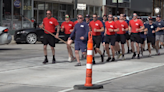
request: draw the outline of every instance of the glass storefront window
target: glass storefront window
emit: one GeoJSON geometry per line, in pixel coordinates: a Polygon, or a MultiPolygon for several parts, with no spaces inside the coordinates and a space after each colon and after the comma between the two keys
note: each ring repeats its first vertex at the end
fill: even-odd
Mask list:
{"type": "Polygon", "coordinates": [[[73,18],[73,5],[67,5],[67,12],[66,13],[70,15],[70,18],[73,18]]]}
{"type": "Polygon", "coordinates": [[[99,13],[99,7],[95,7],[95,14],[96,12],[98,16],[100,16],[99,13]]]}
{"type": "Polygon", "coordinates": [[[84,10],[84,15],[85,17],[88,13],[88,7],[87,5],[86,10],[84,10]]]}
{"type": "Polygon", "coordinates": [[[57,19],[58,19],[58,11],[59,7],[58,9],[59,5],[60,4],[54,3],[53,4],[53,17],[57,19]]]}
{"type": "MultiPolygon", "coordinates": [[[[23,12],[24,16],[25,16],[30,19],[32,19],[32,13],[31,15],[32,9],[31,2],[32,4],[31,0],[24,0],[23,12]]],[[[31,27],[31,22],[27,21],[29,20],[24,20],[23,23],[22,27],[24,28],[28,28],[31,27]]]]}
{"type": "Polygon", "coordinates": [[[45,3],[45,10],[51,10],[52,12],[52,3],[45,3]]]}
{"type": "Polygon", "coordinates": [[[11,0],[6,1],[8,0],[3,0],[3,7],[2,11],[3,9],[2,13],[2,17],[3,23],[2,21],[2,26],[5,26],[9,28],[10,30],[11,28],[11,14],[12,16],[11,11],[11,0]]]}
{"type": "Polygon", "coordinates": [[[94,12],[93,8],[95,7],[91,6],[90,5],[89,14],[91,16],[92,16],[94,12]]]}
{"type": "Polygon", "coordinates": [[[20,16],[22,12],[21,13],[22,6],[22,2],[21,4],[22,0],[13,0],[13,10],[14,8],[13,17],[13,28],[11,29],[16,30],[21,29],[22,25],[21,26],[22,17],[20,16]]]}

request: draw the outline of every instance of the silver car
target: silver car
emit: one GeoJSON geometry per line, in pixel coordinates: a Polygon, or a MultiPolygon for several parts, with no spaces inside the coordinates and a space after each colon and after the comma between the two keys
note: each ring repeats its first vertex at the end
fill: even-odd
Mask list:
{"type": "Polygon", "coordinates": [[[8,33],[9,29],[6,27],[4,27],[0,26],[0,45],[9,44],[11,42],[12,38],[10,34],[8,33]]]}

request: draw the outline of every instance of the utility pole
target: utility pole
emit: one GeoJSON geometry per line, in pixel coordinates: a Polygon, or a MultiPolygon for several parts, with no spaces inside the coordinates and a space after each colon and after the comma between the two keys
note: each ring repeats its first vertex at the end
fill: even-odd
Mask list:
{"type": "Polygon", "coordinates": [[[74,0],[74,18],[76,18],[77,14],[77,6],[78,0],[74,0]]]}

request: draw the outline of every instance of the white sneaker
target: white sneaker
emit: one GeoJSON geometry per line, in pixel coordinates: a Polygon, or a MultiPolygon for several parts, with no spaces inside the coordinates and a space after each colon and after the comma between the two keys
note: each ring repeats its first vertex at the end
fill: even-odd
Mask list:
{"type": "Polygon", "coordinates": [[[117,59],[119,59],[121,55],[122,54],[118,54],[117,57],[117,59]]]}
{"type": "Polygon", "coordinates": [[[76,59],[73,57],[71,58],[70,56],[68,59],[69,62],[72,62],[76,59]]]}
{"type": "Polygon", "coordinates": [[[122,60],[125,60],[125,57],[122,57],[122,60]]]}
{"type": "Polygon", "coordinates": [[[151,54],[149,52],[149,57],[151,57],[151,54]]]}
{"type": "Polygon", "coordinates": [[[69,57],[68,60],[69,61],[71,62],[71,60],[72,62],[71,57],[69,57]]]}

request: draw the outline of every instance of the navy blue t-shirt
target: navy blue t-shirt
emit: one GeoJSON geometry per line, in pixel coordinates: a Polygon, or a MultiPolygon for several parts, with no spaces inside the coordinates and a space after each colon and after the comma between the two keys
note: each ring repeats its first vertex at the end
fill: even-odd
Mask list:
{"type": "MultiPolygon", "coordinates": [[[[157,22],[156,20],[155,25],[156,23],[157,27],[161,28],[164,27],[164,21],[157,22]]],[[[164,30],[158,30],[160,31],[156,32],[156,35],[163,35],[164,34],[164,30]]]]}
{"type": "Polygon", "coordinates": [[[154,34],[156,33],[152,33],[152,31],[155,31],[157,27],[157,25],[155,24],[149,25],[151,24],[147,24],[146,23],[145,28],[149,29],[148,30],[147,36],[151,37],[156,35],[154,34]]]}
{"type": "Polygon", "coordinates": [[[89,30],[89,27],[87,23],[85,22],[81,22],[83,23],[77,23],[75,26],[73,31],[70,36],[71,38],[75,35],[75,41],[83,41],[79,38],[83,36],[85,41],[87,41],[88,34],[89,30]],[[76,33],[76,35],[74,34],[76,33]]]}
{"type": "MultiPolygon", "coordinates": [[[[125,20],[125,21],[129,26],[129,20],[125,20]]],[[[126,31],[127,34],[129,31],[126,31]]]]}
{"type": "MultiPolygon", "coordinates": [[[[140,37],[142,38],[146,38],[146,34],[145,36],[144,32],[140,32],[140,37]]],[[[146,24],[143,25],[146,26],[146,24]]]]}
{"type": "Polygon", "coordinates": [[[104,23],[102,19],[101,23],[102,22],[104,28],[104,32],[101,32],[101,35],[104,36],[105,28],[105,21],[104,23]]]}

